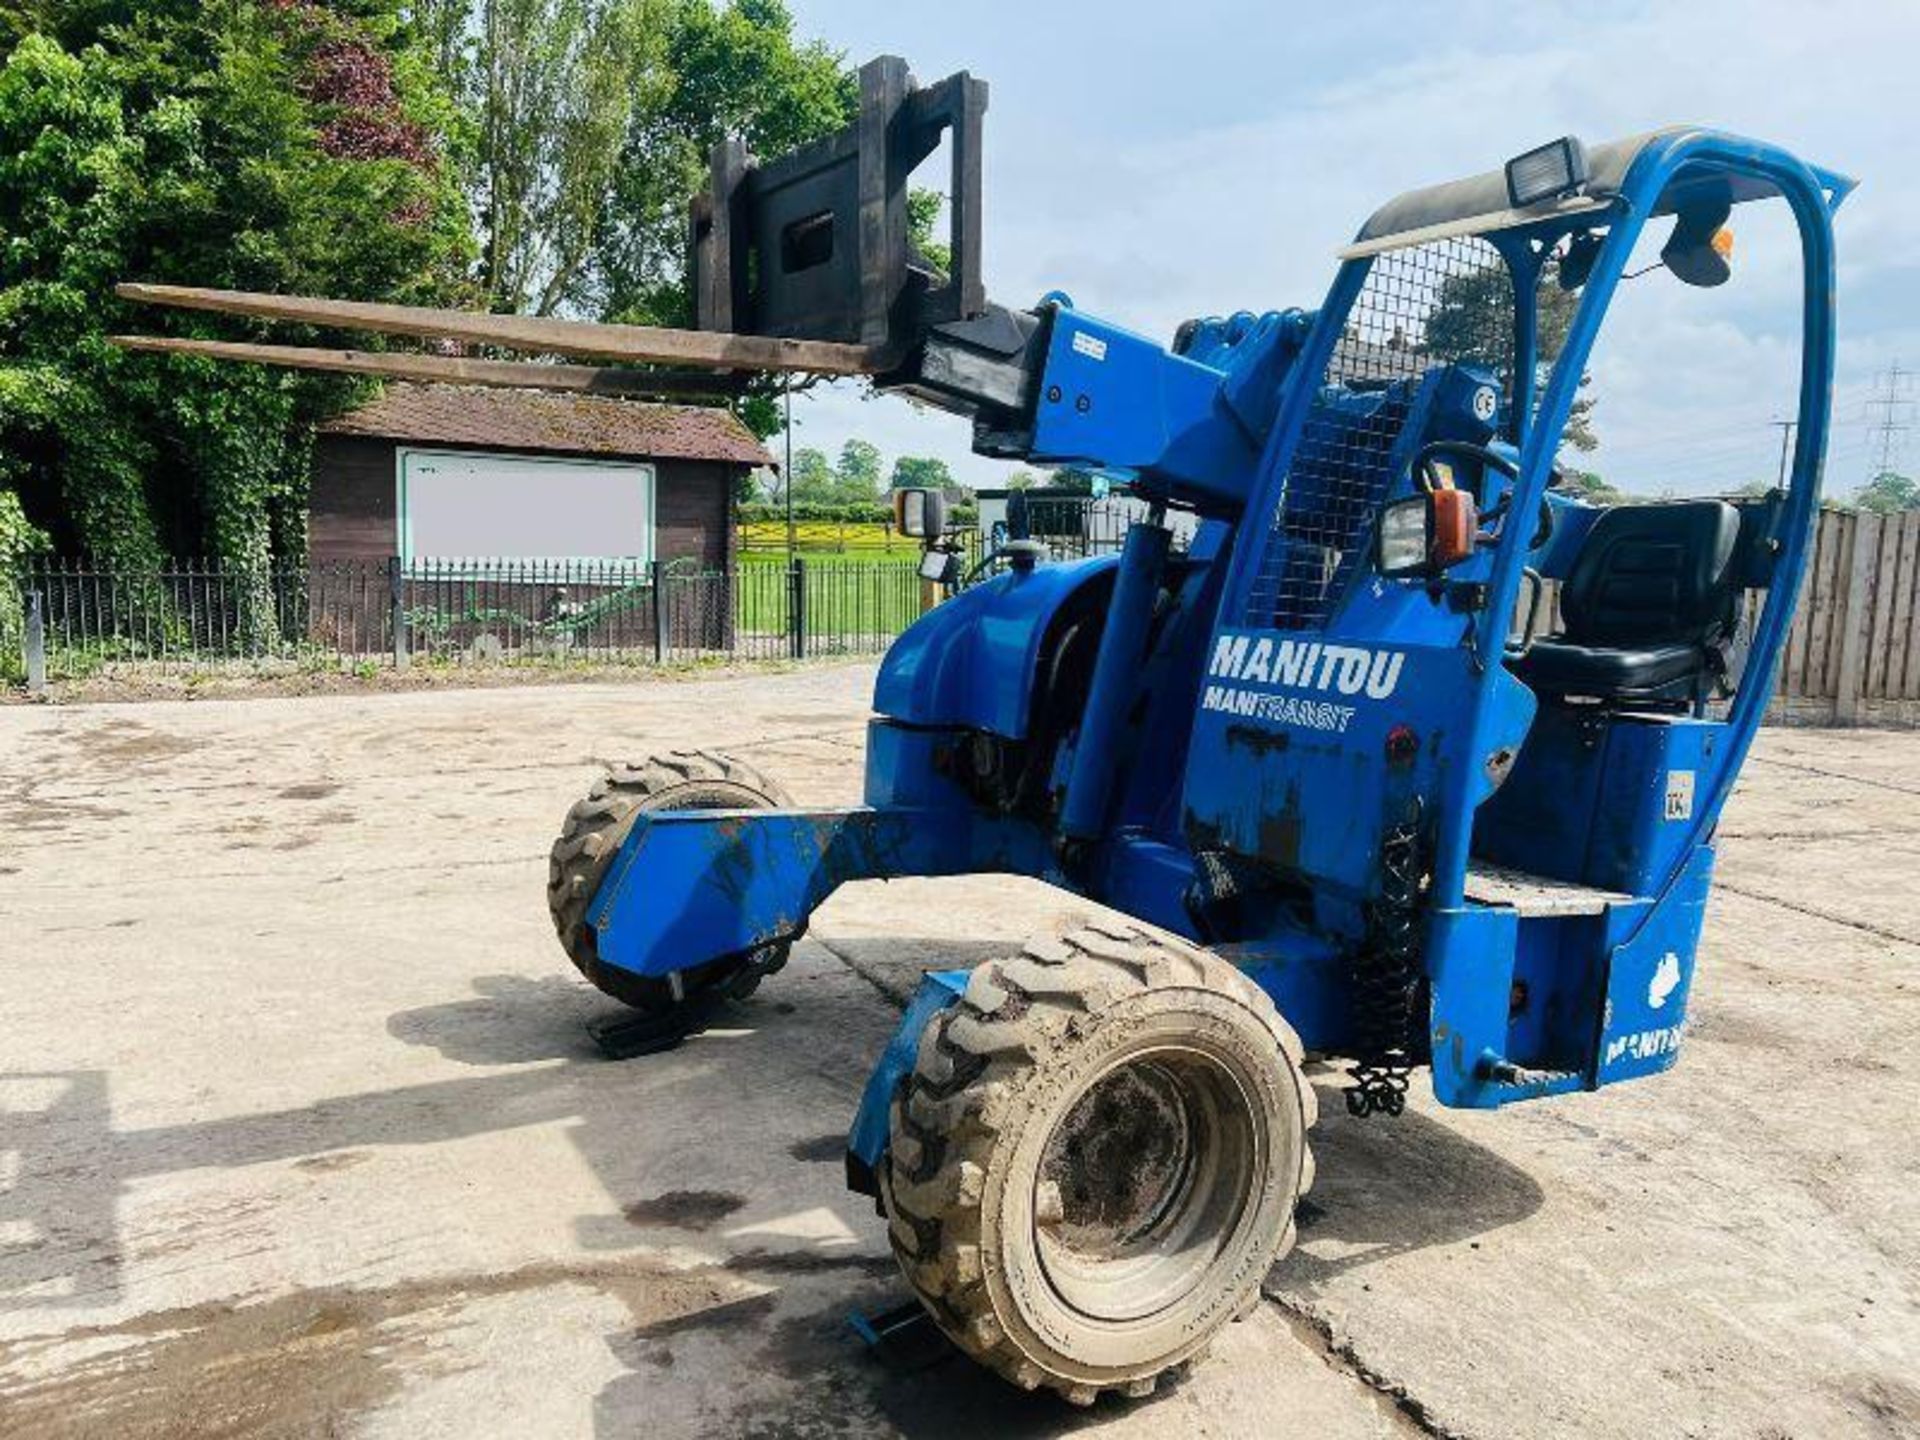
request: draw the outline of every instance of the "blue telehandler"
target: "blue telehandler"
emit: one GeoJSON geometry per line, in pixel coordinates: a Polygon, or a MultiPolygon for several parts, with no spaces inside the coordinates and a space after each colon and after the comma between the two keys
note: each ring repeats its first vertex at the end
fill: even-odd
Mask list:
{"type": "MultiPolygon", "coordinates": [[[[923,89],[890,58],[863,68],[860,119],[844,134],[764,165],[724,145],[692,219],[698,330],[623,337],[649,359],[722,368],[870,373],[879,386],[969,417],[979,454],[1098,471],[1147,503],[1118,553],[1055,564],[1020,539],[899,637],[878,670],[861,806],[800,809],[744,762],[690,750],[612,772],[572,809],[552,853],[549,900],[562,945],[593,984],[633,1006],[635,1048],[670,1042],[778,969],[819,903],[852,880],[987,873],[1033,876],[1104,905],[1115,917],[971,968],[927,974],[867,1084],[846,1149],[849,1184],[876,1199],[905,1276],[944,1333],[1014,1383],[1087,1403],[1106,1390],[1145,1395],[1255,1302],[1313,1176],[1307,1051],[1344,1061],[1351,1112],[1397,1114],[1419,1068],[1445,1106],[1492,1108],[1651,1075],[1673,1066],[1682,1042],[1720,815],[1763,714],[1807,557],[1829,420],[1834,328],[1833,214],[1853,183],[1767,144],[1688,126],[1591,146],[1563,137],[1476,176],[1398,196],[1361,225],[1318,308],[1193,320],[1165,346],[1077,308],[1060,292],[1019,311],[988,300],[979,273],[982,83],[963,74],[923,89]],[[1658,245],[1651,284],[1717,286],[1731,277],[1730,214],[1749,204],[1779,209],[1797,246],[1799,354],[1798,412],[1782,485],[1756,496],[1593,507],[1569,493],[1558,462],[1595,342],[1636,254],[1658,245]],[[952,254],[935,267],[911,243],[905,180],[945,137],[951,156],[952,254]],[[1196,519],[1176,546],[1170,513],[1196,519]]],[[[903,493],[901,526],[928,539],[927,576],[949,578],[936,494],[903,493]]]]}

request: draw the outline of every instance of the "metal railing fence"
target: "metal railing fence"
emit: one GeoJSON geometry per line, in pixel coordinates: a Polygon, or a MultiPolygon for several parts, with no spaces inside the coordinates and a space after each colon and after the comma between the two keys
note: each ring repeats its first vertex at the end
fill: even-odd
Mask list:
{"type": "MultiPolygon", "coordinates": [[[[193,559],[137,572],[69,560],[34,560],[0,575],[0,685],[76,679],[128,669],[188,672],[242,667],[330,669],[496,661],[672,662],[878,654],[921,612],[922,588],[912,564],[895,559],[776,557],[746,556],[728,570],[705,569],[688,562],[368,561],[250,568],[193,559]]],[[[1920,725],[1920,512],[1885,516],[1831,510],[1824,514],[1778,675],[1771,719],[1810,723],[1920,725]]],[[[1055,559],[1103,551],[1116,545],[1124,527],[1095,533],[1082,511],[1043,519],[1055,559]]],[[[1555,597],[1550,594],[1540,616],[1540,633],[1556,629],[1555,597]]]]}
{"type": "Polygon", "coordinates": [[[251,567],[189,559],[154,569],[130,570],[73,560],[32,561],[0,577],[0,681],[81,679],[127,671],[168,673],[251,669],[403,668],[416,663],[581,662],[656,664],[714,659],[803,659],[817,656],[879,654],[921,611],[921,587],[913,565],[893,560],[747,560],[722,571],[686,562],[554,561],[399,561],[377,561],[251,567]]]}

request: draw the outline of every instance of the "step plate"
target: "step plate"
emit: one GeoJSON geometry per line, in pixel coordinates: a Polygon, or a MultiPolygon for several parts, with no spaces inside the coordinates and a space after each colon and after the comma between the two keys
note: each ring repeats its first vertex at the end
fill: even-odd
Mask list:
{"type": "Polygon", "coordinates": [[[1469,901],[1512,908],[1521,916],[1585,915],[1604,913],[1612,905],[1633,903],[1636,898],[1626,893],[1609,891],[1475,861],[1469,865],[1464,894],[1469,901]]]}

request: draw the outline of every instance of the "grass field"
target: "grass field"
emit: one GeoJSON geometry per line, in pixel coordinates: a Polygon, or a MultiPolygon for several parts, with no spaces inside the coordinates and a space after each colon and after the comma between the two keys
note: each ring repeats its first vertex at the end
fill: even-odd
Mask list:
{"type": "MultiPolygon", "coordinates": [[[[895,635],[921,614],[921,584],[916,571],[918,548],[891,564],[892,557],[869,555],[858,558],[803,553],[806,629],[809,636],[847,638],[895,635]]],[[[742,631],[755,634],[789,633],[791,587],[782,555],[742,555],[737,581],[736,622],[742,631]]]]}

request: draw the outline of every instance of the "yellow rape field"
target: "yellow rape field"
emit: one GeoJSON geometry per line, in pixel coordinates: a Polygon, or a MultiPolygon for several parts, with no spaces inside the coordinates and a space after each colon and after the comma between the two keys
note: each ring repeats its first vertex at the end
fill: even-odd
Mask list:
{"type": "MultiPolygon", "coordinates": [[[[917,557],[920,542],[896,534],[890,526],[877,522],[845,522],[812,520],[795,522],[797,549],[808,555],[841,555],[872,558],[886,556],[917,557]]],[[[745,522],[739,526],[739,549],[743,558],[766,552],[786,553],[787,531],[783,520],[745,522]]]]}

